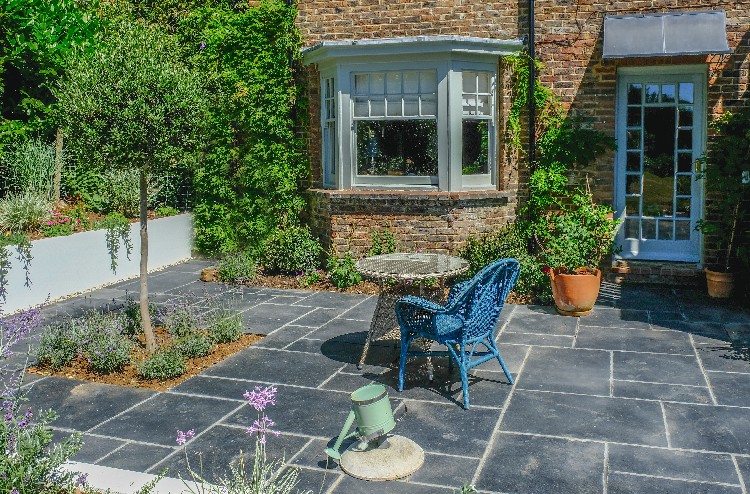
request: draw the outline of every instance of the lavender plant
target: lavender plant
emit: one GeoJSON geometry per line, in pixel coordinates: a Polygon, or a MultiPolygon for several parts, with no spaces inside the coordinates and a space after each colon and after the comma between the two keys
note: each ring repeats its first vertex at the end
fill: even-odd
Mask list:
{"type": "Polygon", "coordinates": [[[31,331],[39,325],[41,317],[39,306],[0,321],[0,388],[2,392],[0,427],[0,492],[20,494],[49,492],[54,493],[70,490],[76,485],[85,485],[85,476],[61,470],[60,466],[75,454],[82,445],[79,432],[58,444],[53,444],[49,425],[57,416],[52,410],[35,412],[32,407],[26,405],[27,398],[21,384],[23,372],[11,372],[4,364],[16,348],[26,343],[31,331]]]}
{"type": "MultiPolygon", "coordinates": [[[[249,405],[257,411],[259,417],[245,430],[247,434],[255,438],[255,452],[251,471],[247,470],[244,454],[240,452],[238,462],[229,465],[230,476],[219,478],[216,485],[207,483],[200,470],[196,472],[190,468],[186,446],[185,451],[190,481],[183,480],[190,494],[287,494],[298,492],[299,474],[297,469],[286,467],[283,460],[268,460],[265,449],[268,435],[278,437],[280,432],[271,428],[276,425],[264,412],[269,405],[275,405],[277,388],[271,386],[263,388],[257,385],[253,391],[247,391],[243,396],[249,405]]],[[[197,434],[192,429],[186,432],[177,431],[177,444],[184,445],[197,434]]],[[[305,490],[303,494],[312,493],[305,490]]]]}

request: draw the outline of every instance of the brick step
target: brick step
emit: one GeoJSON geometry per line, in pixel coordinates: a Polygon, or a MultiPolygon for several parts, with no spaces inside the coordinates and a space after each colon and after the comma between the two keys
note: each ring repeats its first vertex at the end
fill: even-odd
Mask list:
{"type": "Polygon", "coordinates": [[[612,263],[611,270],[607,277],[608,281],[615,283],[656,284],[679,286],[692,286],[701,285],[703,278],[702,271],[697,263],[658,261],[640,261],[619,259],[612,263]]]}

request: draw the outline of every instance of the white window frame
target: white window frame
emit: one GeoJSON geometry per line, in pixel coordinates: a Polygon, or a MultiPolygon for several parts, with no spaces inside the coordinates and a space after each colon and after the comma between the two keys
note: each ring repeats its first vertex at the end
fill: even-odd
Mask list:
{"type": "MultiPolygon", "coordinates": [[[[404,189],[453,191],[470,190],[496,190],[498,181],[497,122],[497,85],[499,56],[517,52],[522,46],[521,40],[498,41],[475,38],[443,37],[427,37],[402,40],[366,40],[358,42],[327,42],[307,50],[305,63],[317,63],[321,79],[321,111],[325,110],[324,89],[325,79],[335,78],[336,110],[335,123],[337,132],[334,179],[324,185],[340,190],[363,189],[404,189]],[[438,175],[433,177],[361,175],[356,174],[356,154],[354,128],[353,74],[401,71],[434,70],[437,76],[438,175]],[[462,157],[463,119],[476,117],[463,115],[463,84],[462,75],[464,71],[491,73],[491,115],[479,117],[490,122],[489,135],[489,174],[462,175],[462,157]]],[[[321,118],[321,126],[331,121],[321,118]]]]}
{"type": "Polygon", "coordinates": [[[321,131],[322,151],[321,156],[323,184],[329,187],[336,185],[337,160],[338,153],[336,149],[338,141],[338,133],[336,114],[337,101],[335,77],[329,77],[327,78],[321,78],[321,131]]]}

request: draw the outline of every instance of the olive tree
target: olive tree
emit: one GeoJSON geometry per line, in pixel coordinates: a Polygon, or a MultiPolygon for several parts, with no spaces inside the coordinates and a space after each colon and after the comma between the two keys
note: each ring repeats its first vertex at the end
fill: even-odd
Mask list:
{"type": "Polygon", "coordinates": [[[73,62],[58,88],[59,117],[64,127],[69,151],[76,162],[101,169],[135,170],[139,173],[140,185],[139,215],[140,219],[140,311],[148,352],[153,352],[156,345],[148,309],[147,266],[148,260],[147,189],[149,177],[188,162],[195,162],[204,144],[204,131],[208,116],[208,96],[198,75],[179,62],[177,46],[169,35],[157,29],[122,21],[113,27],[97,50],[73,62]]]}

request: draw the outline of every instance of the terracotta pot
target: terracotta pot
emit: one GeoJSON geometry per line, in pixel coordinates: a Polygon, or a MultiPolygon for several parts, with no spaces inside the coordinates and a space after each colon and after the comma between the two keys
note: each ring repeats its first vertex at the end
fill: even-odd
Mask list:
{"type": "Polygon", "coordinates": [[[734,273],[728,272],[718,272],[705,269],[707,284],[708,295],[713,298],[728,298],[732,295],[734,287],[734,273]]]}
{"type": "Polygon", "coordinates": [[[551,285],[554,299],[557,310],[561,315],[576,316],[585,316],[591,313],[599,294],[601,278],[601,271],[597,269],[592,271],[588,270],[584,273],[574,274],[563,274],[561,269],[557,268],[550,271],[551,285]]]}

